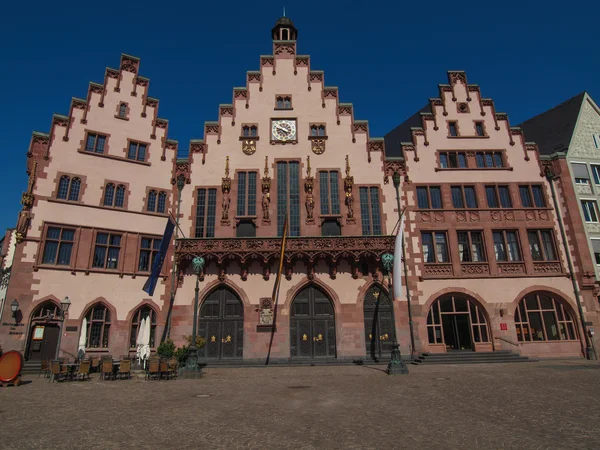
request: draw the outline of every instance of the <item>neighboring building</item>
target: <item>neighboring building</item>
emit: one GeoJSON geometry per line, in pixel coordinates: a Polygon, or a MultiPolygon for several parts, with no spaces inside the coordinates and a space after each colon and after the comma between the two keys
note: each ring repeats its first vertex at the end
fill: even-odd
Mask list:
{"type": "Polygon", "coordinates": [[[76,354],[81,332],[85,337],[87,354],[135,355],[139,325],[144,318],[150,318],[152,351],[166,334],[180,346],[192,332],[195,293],[199,297],[198,332],[208,341],[201,354],[209,361],[351,360],[388,357],[394,340],[399,340],[403,354],[430,351],[507,349],[527,355],[582,355],[582,332],[546,177],[542,176],[535,146],[524,143],[520,130],[509,127],[506,114],[495,113],[492,100],[481,98],[478,86],[468,86],[463,72],[450,72],[451,84],[440,87],[440,96],[384,139],[370,137],[368,122],[355,119],[353,104],[340,102],[338,88],[325,86],[323,72],[310,69],[310,56],[297,54],[297,30],[287,17],[280,18],[272,30],[273,54],[260,56],[259,70],[246,73],[246,86],[233,88],[232,103],[218,106],[218,121],[204,123],[204,139],[191,141],[187,158],[177,158],[178,142],[168,139],[168,122],[158,117],[158,100],[148,96],[149,79],[139,76],[139,59],[123,54],[119,70],[107,69],[103,84],[91,83],[87,99],[73,99],[69,116],[54,115],[49,134],[34,132],[27,156],[29,182],[15,231],[10,282],[6,298],[20,302],[16,322],[6,304],[0,318],[0,343],[6,350],[17,348],[29,359],[53,358],[59,337],[60,301],[67,295],[71,301],[60,346],[64,354],[76,354]],[[407,207],[407,265],[414,337],[411,333],[407,298],[391,300],[389,274],[383,263],[393,249],[399,214],[395,186],[400,187],[400,208],[407,207]],[[179,237],[165,259],[160,281],[152,297],[142,291],[170,214],[179,218],[179,237]],[[289,230],[277,308],[271,298],[279,263],[280,248],[286,222],[289,230]],[[190,263],[201,256],[206,263],[197,276],[190,263]]]}
{"type": "MultiPolygon", "coordinates": [[[[449,72],[449,84],[439,86],[439,98],[430,99],[428,105],[386,135],[386,177],[395,172],[404,175],[401,191],[402,203],[407,206],[408,223],[406,228],[409,282],[418,348],[432,352],[473,349],[478,352],[505,349],[538,356],[581,355],[585,347],[576,301],[548,183],[543,175],[534,145],[525,143],[520,129],[510,127],[506,113],[496,113],[492,99],[482,98],[478,85],[468,85],[465,72],[449,72]]],[[[394,204],[388,201],[383,208],[391,215],[394,204]]]]}

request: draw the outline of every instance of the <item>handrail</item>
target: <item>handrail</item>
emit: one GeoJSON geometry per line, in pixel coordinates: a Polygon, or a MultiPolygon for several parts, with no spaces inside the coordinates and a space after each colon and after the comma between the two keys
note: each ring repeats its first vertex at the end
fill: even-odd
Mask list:
{"type": "Polygon", "coordinates": [[[521,343],[517,343],[506,338],[502,337],[495,336],[494,339],[497,339],[508,343],[515,346],[520,347],[521,345],[521,343]]]}

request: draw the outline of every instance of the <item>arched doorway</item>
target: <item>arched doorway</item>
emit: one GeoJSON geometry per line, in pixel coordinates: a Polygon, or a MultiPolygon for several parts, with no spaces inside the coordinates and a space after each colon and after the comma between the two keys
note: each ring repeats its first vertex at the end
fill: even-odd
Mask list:
{"type": "Polygon", "coordinates": [[[336,358],[335,322],[333,305],[329,298],[321,290],[314,286],[308,286],[299,292],[294,299],[291,306],[290,323],[290,357],[295,358],[336,358]]]}
{"type": "Polygon", "coordinates": [[[439,298],[432,305],[427,317],[427,323],[428,339],[430,344],[444,344],[447,351],[475,350],[475,344],[482,343],[489,343],[491,339],[486,318],[483,309],[465,295],[457,294],[450,294],[439,298]]]}
{"type": "Polygon", "coordinates": [[[56,350],[60,333],[59,320],[61,309],[59,305],[50,300],[48,300],[37,307],[31,315],[27,347],[27,359],[35,361],[48,360],[55,358],[56,354],[56,350]]]}
{"type": "Polygon", "coordinates": [[[367,356],[377,359],[383,356],[388,356],[391,354],[392,344],[395,340],[395,330],[392,300],[382,286],[375,284],[368,289],[365,295],[364,304],[364,318],[365,340],[367,356]]]}
{"type": "Polygon", "coordinates": [[[199,321],[199,336],[206,338],[206,344],[200,351],[201,357],[208,359],[241,359],[243,355],[244,323],[244,316],[243,305],[237,294],[230,289],[223,286],[211,292],[202,303],[199,321]]]}

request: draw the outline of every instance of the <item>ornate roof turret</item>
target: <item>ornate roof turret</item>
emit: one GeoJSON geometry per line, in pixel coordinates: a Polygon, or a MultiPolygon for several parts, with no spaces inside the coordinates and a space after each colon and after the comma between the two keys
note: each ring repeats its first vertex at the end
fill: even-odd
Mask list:
{"type": "Polygon", "coordinates": [[[272,30],[272,40],[283,40],[285,41],[290,40],[297,41],[297,30],[294,25],[291,19],[285,16],[285,15],[278,19],[274,26],[272,30]]]}

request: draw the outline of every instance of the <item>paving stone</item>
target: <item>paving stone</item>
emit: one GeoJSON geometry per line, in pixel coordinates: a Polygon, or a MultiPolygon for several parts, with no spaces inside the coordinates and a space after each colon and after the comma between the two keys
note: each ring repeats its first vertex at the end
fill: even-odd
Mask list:
{"type": "Polygon", "coordinates": [[[410,366],[409,376],[388,376],[377,367],[363,366],[243,368],[209,368],[202,380],[147,381],[143,379],[100,381],[95,377],[89,382],[52,383],[34,376],[24,378],[29,382],[19,387],[0,388],[0,449],[84,448],[89,449],[199,449],[373,449],[396,448],[419,449],[550,449],[600,448],[600,395],[597,388],[600,364],[583,361],[543,361],[538,363],[461,366],[410,366]]]}

